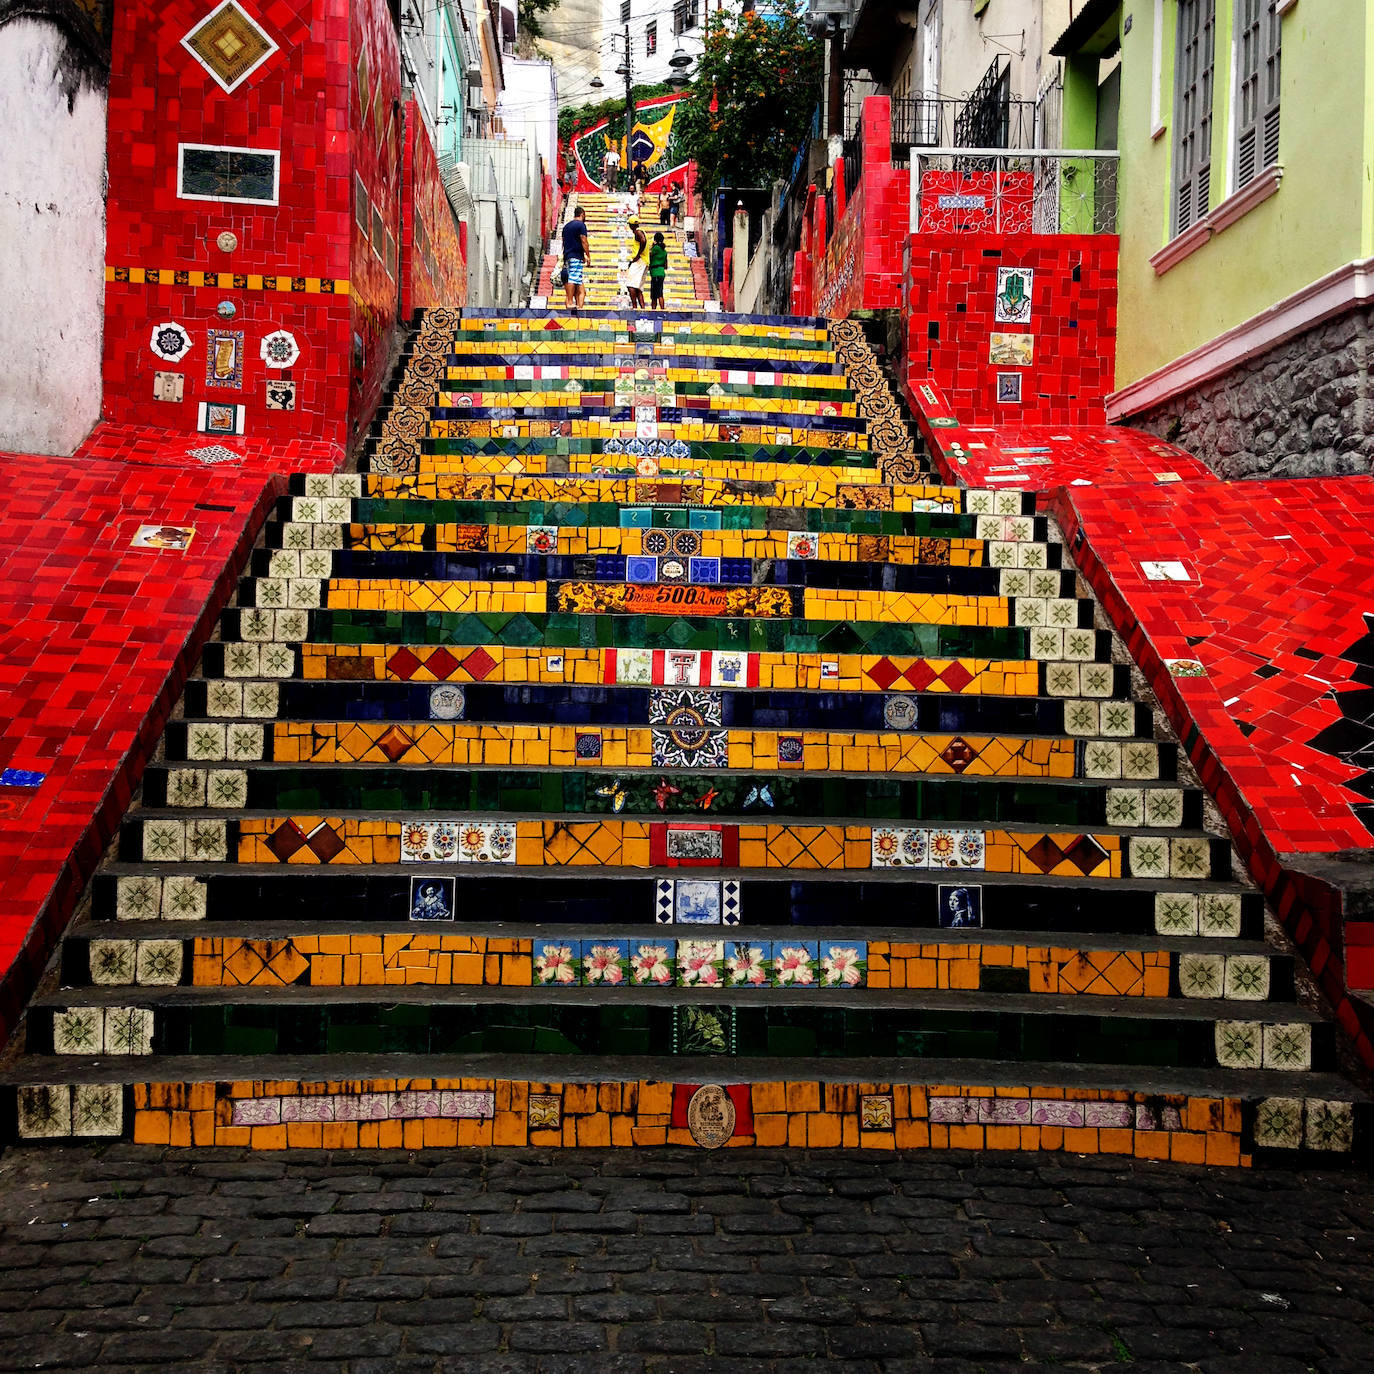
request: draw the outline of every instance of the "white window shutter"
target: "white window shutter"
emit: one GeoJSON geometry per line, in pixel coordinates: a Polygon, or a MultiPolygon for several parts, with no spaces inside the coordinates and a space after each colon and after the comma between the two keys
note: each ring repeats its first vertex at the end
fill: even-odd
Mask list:
{"type": "Polygon", "coordinates": [[[1175,113],[1175,174],[1173,236],[1183,233],[1206,214],[1209,208],[1215,35],[1215,0],[1179,0],[1176,54],[1175,113]]]}

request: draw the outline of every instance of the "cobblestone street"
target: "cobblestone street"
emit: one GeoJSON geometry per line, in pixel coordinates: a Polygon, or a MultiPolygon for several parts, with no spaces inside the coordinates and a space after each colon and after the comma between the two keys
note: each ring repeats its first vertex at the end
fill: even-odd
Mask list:
{"type": "Polygon", "coordinates": [[[941,1157],[792,1152],[354,1153],[345,1158],[111,1147],[10,1149],[0,1164],[0,1368],[151,1366],[246,1371],[272,1366],[365,1371],[781,1370],[830,1359],[854,1371],[972,1371],[994,1367],[1228,1371],[1367,1371],[1374,1283],[1368,1182],[1358,1173],[1216,1171],[1097,1159],[949,1153],[941,1157]]]}

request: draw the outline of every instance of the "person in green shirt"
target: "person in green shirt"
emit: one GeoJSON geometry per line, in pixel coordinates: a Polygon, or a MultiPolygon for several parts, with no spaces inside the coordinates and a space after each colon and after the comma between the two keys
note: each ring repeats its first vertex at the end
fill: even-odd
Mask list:
{"type": "Polygon", "coordinates": [[[654,242],[649,251],[648,262],[648,270],[651,288],[650,307],[654,309],[664,309],[664,286],[668,265],[668,255],[662,232],[655,232],[654,242]]]}

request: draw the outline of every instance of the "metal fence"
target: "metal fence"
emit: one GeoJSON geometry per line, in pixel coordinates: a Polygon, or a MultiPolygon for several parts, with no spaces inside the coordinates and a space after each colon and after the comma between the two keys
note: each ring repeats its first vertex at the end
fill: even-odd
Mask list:
{"type": "Polygon", "coordinates": [[[1117,224],[1117,176],[1119,152],[1095,150],[1038,150],[1015,152],[994,148],[911,148],[910,153],[910,232],[1039,233],[1115,233],[1117,224]]]}
{"type": "Polygon", "coordinates": [[[1018,149],[1034,147],[1036,139],[1036,105],[1034,101],[1008,100],[995,106],[982,105],[974,112],[967,100],[934,97],[893,99],[891,103],[892,119],[892,149],[895,162],[905,161],[909,147],[933,148],[959,146],[966,142],[976,146],[1018,149]],[[968,118],[973,112],[980,116],[975,126],[968,118]]]}

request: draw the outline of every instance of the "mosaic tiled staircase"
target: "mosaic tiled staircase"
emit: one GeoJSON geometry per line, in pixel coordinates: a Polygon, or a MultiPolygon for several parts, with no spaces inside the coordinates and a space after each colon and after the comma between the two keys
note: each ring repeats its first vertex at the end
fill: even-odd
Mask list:
{"type": "MultiPolygon", "coordinates": [[[[592,263],[586,271],[586,308],[594,310],[629,306],[623,285],[624,272],[634,251],[633,237],[628,225],[625,196],[591,193],[572,198],[584,212],[592,263]]],[[[699,309],[711,296],[702,259],[688,256],[683,231],[666,228],[657,223],[656,197],[646,195],[640,224],[651,246],[655,232],[663,232],[670,262],[665,280],[665,308],[669,311],[699,309]]],[[[549,253],[544,260],[537,293],[547,298],[551,306],[560,306],[564,299],[563,288],[554,284],[554,276],[560,264],[561,242],[556,234],[549,253]]],[[[643,287],[645,300],[650,300],[647,278],[643,287]]]]}
{"type": "Polygon", "coordinates": [[[5,1102],[21,1138],[121,1135],[149,1143],[317,1146],[766,1144],[1067,1149],[1222,1163],[1362,1147],[1366,1104],[1335,1072],[1332,1026],[1296,1002],[1291,961],[1264,945],[1261,901],[1232,877],[1229,845],[1203,828],[1203,799],[1140,701],[1045,520],[1019,492],[964,491],[930,484],[874,356],[855,326],[732,317],[485,316],[429,311],[358,475],[298,477],[271,523],[77,921],[27,1015],[5,1102]]]}

